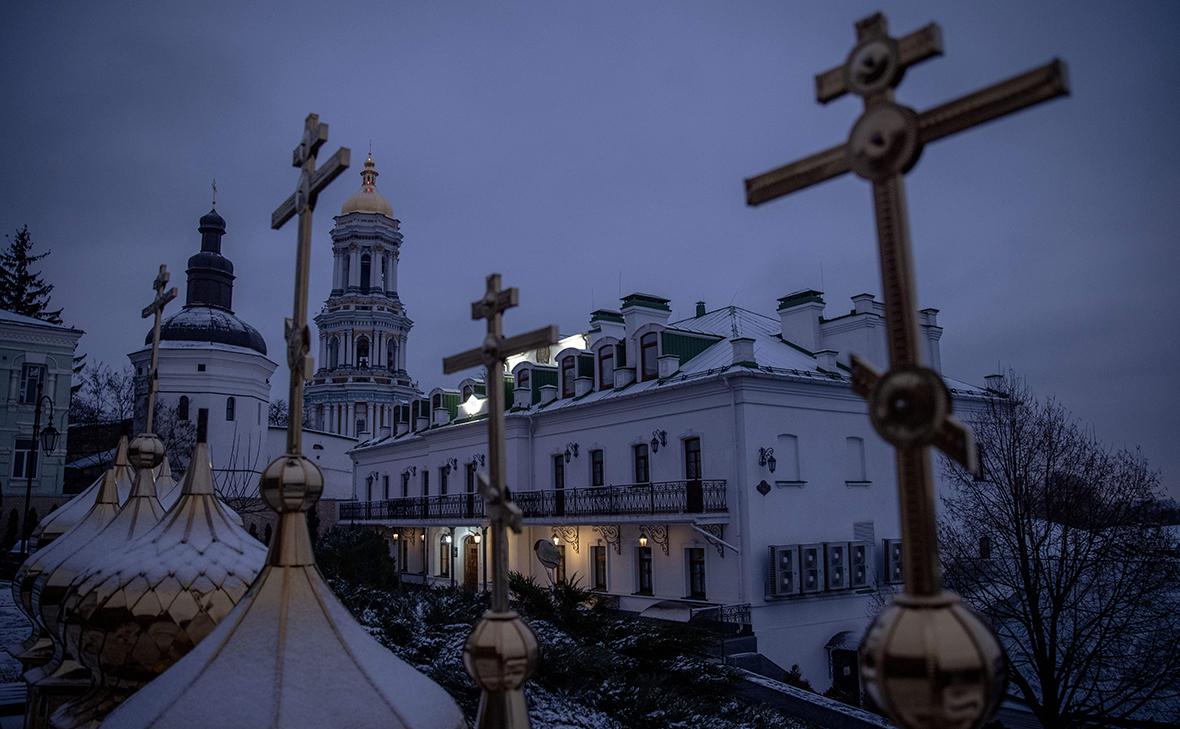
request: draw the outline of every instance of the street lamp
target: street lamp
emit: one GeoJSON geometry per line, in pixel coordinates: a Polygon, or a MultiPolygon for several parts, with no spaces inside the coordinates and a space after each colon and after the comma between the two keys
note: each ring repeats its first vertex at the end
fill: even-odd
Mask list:
{"type": "Polygon", "coordinates": [[[22,558],[27,558],[30,537],[33,526],[29,524],[31,494],[33,482],[33,474],[38,464],[38,445],[39,441],[47,456],[55,451],[60,434],[52,423],[54,415],[54,402],[52,397],[43,394],[44,374],[38,382],[35,402],[34,419],[29,460],[26,466],[26,489],[24,501],[24,516],[22,522],[21,542],[22,546],[22,558]],[[49,423],[45,429],[41,430],[41,407],[46,400],[49,404],[49,423]]]}

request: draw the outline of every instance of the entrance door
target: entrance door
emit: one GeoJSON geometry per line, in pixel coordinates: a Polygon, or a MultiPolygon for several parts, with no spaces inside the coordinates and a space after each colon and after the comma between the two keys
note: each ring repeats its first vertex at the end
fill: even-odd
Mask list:
{"type": "Polygon", "coordinates": [[[463,586],[465,590],[474,591],[478,589],[479,553],[479,548],[472,535],[468,535],[464,541],[464,553],[463,586]]]}
{"type": "Polygon", "coordinates": [[[844,649],[832,649],[830,655],[833,683],[833,689],[839,693],[840,700],[856,705],[860,705],[860,695],[858,657],[857,651],[844,649]]]}
{"type": "Polygon", "coordinates": [[[553,457],[554,499],[554,516],[563,516],[565,512],[565,465],[562,453],[553,457]]]}

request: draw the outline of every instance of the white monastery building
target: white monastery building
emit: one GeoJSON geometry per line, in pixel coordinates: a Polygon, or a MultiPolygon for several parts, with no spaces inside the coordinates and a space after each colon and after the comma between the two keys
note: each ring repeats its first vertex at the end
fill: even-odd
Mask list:
{"type": "MultiPolygon", "coordinates": [[[[819,690],[830,681],[857,690],[856,649],[878,589],[901,581],[901,545],[893,451],[872,430],[864,402],[850,387],[848,353],[855,352],[882,368],[887,365],[883,305],[867,293],[854,297],[852,310],[827,319],[822,293],[808,290],[780,298],[775,317],[731,306],[711,311],[699,302],[692,317],[673,322],[668,299],[637,293],[623,298],[620,311],[593,311],[588,331],[566,337],[557,347],[515,357],[501,382],[511,407],[506,416],[507,475],[512,497],[524,512],[524,532],[509,537],[510,568],[541,580],[573,578],[616,599],[619,608],[655,616],[738,624],[754,631],[745,658],[799,667],[819,690]],[[562,558],[555,570],[545,568],[534,549],[540,540],[552,540],[562,558]]],[[[385,532],[406,578],[478,588],[487,581],[486,531],[475,475],[486,461],[485,382],[467,378],[454,390],[440,388],[395,408],[391,432],[373,437],[353,449],[355,503],[341,503],[341,520],[373,525],[385,532]]],[[[986,390],[945,377],[959,414],[984,401],[986,390]]],[[[940,368],[937,310],[919,313],[929,363],[940,368]]]]}
{"type": "Polygon", "coordinates": [[[412,323],[397,293],[398,263],[403,237],[389,202],[376,190],[377,169],[370,153],[363,168],[361,188],[346,200],[332,230],[333,284],[329,297],[314,320],[319,333],[318,370],[306,386],[305,403],[315,429],[346,436],[376,435],[391,425],[394,406],[408,403],[419,394],[406,372],[406,343],[412,323]]]}

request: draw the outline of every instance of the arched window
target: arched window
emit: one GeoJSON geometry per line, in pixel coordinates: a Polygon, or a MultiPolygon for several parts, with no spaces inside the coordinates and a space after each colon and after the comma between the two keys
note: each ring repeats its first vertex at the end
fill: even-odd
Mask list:
{"type": "Polygon", "coordinates": [[[182,421],[188,421],[190,417],[189,413],[190,401],[188,396],[181,396],[178,403],[177,410],[177,418],[182,421]]]}
{"type": "Polygon", "coordinates": [[[339,366],[339,341],[337,337],[333,336],[330,340],[328,346],[328,367],[333,369],[339,366]]]}
{"type": "Polygon", "coordinates": [[[365,368],[369,367],[369,340],[365,337],[361,337],[357,339],[356,348],[356,361],[358,367],[365,368]]]}
{"type": "Polygon", "coordinates": [[[522,369],[517,373],[516,384],[516,389],[527,390],[530,388],[530,369],[522,369]]]}
{"type": "Polygon", "coordinates": [[[645,381],[658,378],[658,332],[650,332],[643,335],[640,340],[641,364],[641,381],[645,381]]]}
{"type": "Polygon", "coordinates": [[[226,399],[226,421],[234,421],[235,417],[235,407],[236,405],[234,397],[231,396],[226,399]]]}
{"type": "Polygon", "coordinates": [[[398,360],[398,345],[396,339],[389,339],[387,345],[387,359],[386,361],[387,369],[391,371],[396,371],[398,368],[397,358],[398,360]]]}
{"type": "Polygon", "coordinates": [[[366,253],[361,256],[361,265],[360,288],[363,293],[369,293],[371,282],[371,276],[372,260],[370,254],[366,253]]]}
{"type": "Polygon", "coordinates": [[[598,369],[599,389],[604,390],[613,388],[614,376],[614,355],[615,345],[605,345],[599,352],[598,357],[598,369]]]}
{"type": "Polygon", "coordinates": [[[574,397],[575,391],[575,358],[572,354],[562,359],[561,364],[561,376],[562,398],[574,397]]]}

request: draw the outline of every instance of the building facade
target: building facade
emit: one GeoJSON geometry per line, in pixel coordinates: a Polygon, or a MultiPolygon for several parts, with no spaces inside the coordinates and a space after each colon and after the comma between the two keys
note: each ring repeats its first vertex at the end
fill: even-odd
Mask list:
{"type": "Polygon", "coordinates": [[[331,293],[314,320],[318,331],[318,369],[305,388],[305,404],[314,428],[333,434],[358,437],[375,435],[391,425],[394,406],[411,401],[418,393],[406,370],[406,344],[412,324],[397,292],[398,263],[403,237],[389,202],[376,190],[377,169],[370,154],[361,173],[362,187],[345,201],[332,231],[333,281],[331,293]]]}
{"type": "MultiPolygon", "coordinates": [[[[199,219],[200,250],[187,260],[185,301],[181,310],[165,317],[161,326],[158,365],[158,418],[174,421],[179,428],[206,420],[209,451],[219,492],[231,496],[256,488],[257,475],[268,461],[267,425],[271,376],[278,365],[267,356],[266,342],[258,330],[233,313],[234,266],[222,253],[222,238],[226,233],[226,222],[214,209],[199,219]]],[[[136,433],[143,427],[151,353],[151,330],[144,339],[144,347],[128,355],[136,375],[136,433]]]]}
{"type": "MultiPolygon", "coordinates": [[[[822,293],[805,290],[780,299],[776,318],[733,307],[710,311],[698,303],[694,316],[673,322],[668,300],[640,293],[625,297],[620,311],[596,310],[587,333],[567,338],[557,347],[513,359],[502,383],[512,407],[506,416],[508,486],[525,516],[523,534],[510,537],[510,569],[545,579],[573,578],[616,599],[620,608],[660,617],[744,622],[755,634],[758,652],[784,668],[796,664],[818,689],[829,680],[856,691],[855,650],[879,591],[901,582],[901,548],[893,452],[872,430],[863,400],[850,389],[848,354],[852,351],[885,366],[883,305],[869,295],[855,296],[849,313],[825,319],[822,293]],[[562,559],[552,571],[541,563],[535,546],[550,539],[562,559]]],[[[394,433],[362,443],[353,452],[356,502],[342,504],[341,520],[378,526],[388,535],[402,570],[412,579],[479,587],[486,578],[484,521],[475,478],[486,463],[483,382],[467,379],[455,391],[439,389],[397,411],[394,433]]],[[[985,399],[986,390],[946,378],[959,411],[985,399]]],[[[940,333],[934,309],[921,314],[921,328],[936,366],[940,333]]]]}
{"type": "Polygon", "coordinates": [[[74,354],[77,343],[83,332],[65,325],[54,324],[0,309],[0,393],[3,397],[3,406],[0,410],[0,476],[6,509],[18,509],[32,475],[33,509],[46,499],[55,500],[62,496],[74,354]],[[52,402],[52,417],[48,401],[43,403],[40,421],[42,430],[50,424],[61,434],[54,452],[47,454],[38,443],[36,459],[33,458],[33,429],[39,392],[52,402]]]}

